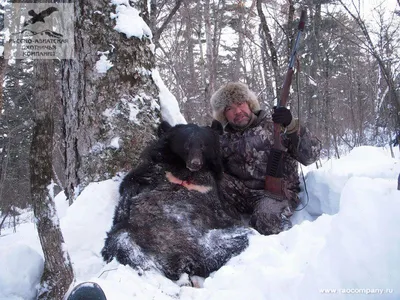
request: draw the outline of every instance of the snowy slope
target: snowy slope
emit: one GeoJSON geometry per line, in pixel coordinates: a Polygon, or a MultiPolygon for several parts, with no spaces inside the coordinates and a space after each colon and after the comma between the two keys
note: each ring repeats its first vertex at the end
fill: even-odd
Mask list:
{"type": "MultiPolygon", "coordinates": [[[[399,159],[392,159],[386,151],[376,147],[359,147],[340,160],[326,162],[321,169],[308,171],[306,182],[309,194],[309,204],[293,216],[294,227],[288,231],[272,236],[254,235],[247,250],[232,259],[223,267],[204,281],[204,288],[181,287],[154,271],[145,273],[141,276],[135,271],[114,261],[106,266],[99,255],[107,231],[111,225],[114,207],[117,203],[119,178],[89,185],[70,208],[61,194],[56,197],[57,207],[65,240],[74,265],[77,282],[91,280],[101,284],[109,300],[140,299],[276,299],[282,300],[325,299],[400,299],[400,191],[396,190],[400,164],[399,159]]],[[[38,283],[43,266],[43,260],[36,232],[32,222],[18,227],[15,234],[11,229],[3,231],[0,240],[0,299],[34,299],[34,286],[38,283]]]]}

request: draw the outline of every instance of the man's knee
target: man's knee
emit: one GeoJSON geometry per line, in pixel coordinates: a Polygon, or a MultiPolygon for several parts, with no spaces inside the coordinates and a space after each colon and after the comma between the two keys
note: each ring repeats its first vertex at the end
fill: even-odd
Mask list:
{"type": "Polygon", "coordinates": [[[251,198],[252,193],[240,180],[228,174],[224,174],[220,184],[222,191],[223,199],[226,204],[233,210],[237,211],[239,213],[248,213],[246,214],[252,213],[254,205],[252,197],[251,198]]]}

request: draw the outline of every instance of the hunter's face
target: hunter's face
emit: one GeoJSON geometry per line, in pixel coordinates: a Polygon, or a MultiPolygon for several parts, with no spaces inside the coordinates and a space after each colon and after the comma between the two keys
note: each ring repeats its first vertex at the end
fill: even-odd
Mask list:
{"type": "Polygon", "coordinates": [[[247,102],[242,102],[244,103],[234,103],[226,107],[224,111],[224,114],[229,123],[237,127],[243,127],[247,126],[251,119],[251,111],[249,107],[247,102]]]}

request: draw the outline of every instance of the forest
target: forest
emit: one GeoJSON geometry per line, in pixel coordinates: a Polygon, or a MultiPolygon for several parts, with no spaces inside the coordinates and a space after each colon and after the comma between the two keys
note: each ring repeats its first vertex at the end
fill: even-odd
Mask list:
{"type": "MultiPolygon", "coordinates": [[[[22,1],[1,1],[0,5],[0,115],[0,228],[8,217],[17,216],[19,209],[30,207],[35,211],[39,233],[53,234],[54,241],[62,239],[60,232],[46,221],[54,217],[54,206],[50,194],[64,190],[71,204],[89,182],[104,180],[128,170],[138,162],[141,151],[155,136],[156,129],[163,117],[162,91],[165,85],[175,98],[186,121],[204,125],[211,124],[210,96],[222,85],[232,81],[245,82],[257,95],[264,110],[271,111],[280,94],[294,40],[301,9],[307,12],[306,24],[300,45],[289,101],[291,112],[323,142],[323,158],[339,157],[355,147],[365,145],[400,147],[400,0],[361,1],[351,0],[142,0],[106,1],[82,0],[74,4],[70,1],[41,1],[58,5],[71,4],[73,8],[73,58],[35,59],[12,58],[5,47],[10,36],[6,21],[17,17],[14,6],[19,4],[18,16],[29,12],[22,1]],[[144,21],[143,32],[128,34],[117,27],[124,14],[131,18],[133,28],[144,21]],[[139,12],[128,16],[127,11],[139,12]]],[[[47,265],[48,274],[60,267],[47,265]]],[[[62,256],[62,249],[52,251],[62,256]]],[[[65,272],[73,274],[66,264],[65,272]]]]}

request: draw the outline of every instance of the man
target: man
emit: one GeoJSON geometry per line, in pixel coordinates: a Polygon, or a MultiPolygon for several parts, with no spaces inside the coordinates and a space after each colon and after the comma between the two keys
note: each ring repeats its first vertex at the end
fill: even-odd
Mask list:
{"type": "Polygon", "coordinates": [[[275,108],[271,121],[267,116],[266,111],[260,109],[260,105],[255,94],[243,83],[229,83],[217,90],[210,100],[214,118],[224,124],[224,133],[221,138],[221,149],[224,162],[225,173],[221,184],[225,200],[231,213],[237,216],[241,214],[250,214],[250,225],[261,233],[266,235],[279,233],[291,226],[289,219],[300,202],[298,196],[299,189],[298,162],[308,165],[318,160],[321,147],[320,141],[310,133],[308,129],[300,125],[298,121],[292,117],[290,110],[284,107],[275,108]],[[282,189],[283,197],[276,197],[264,189],[268,157],[273,144],[273,121],[283,126],[282,143],[287,149],[283,156],[283,168],[282,189]]]}

